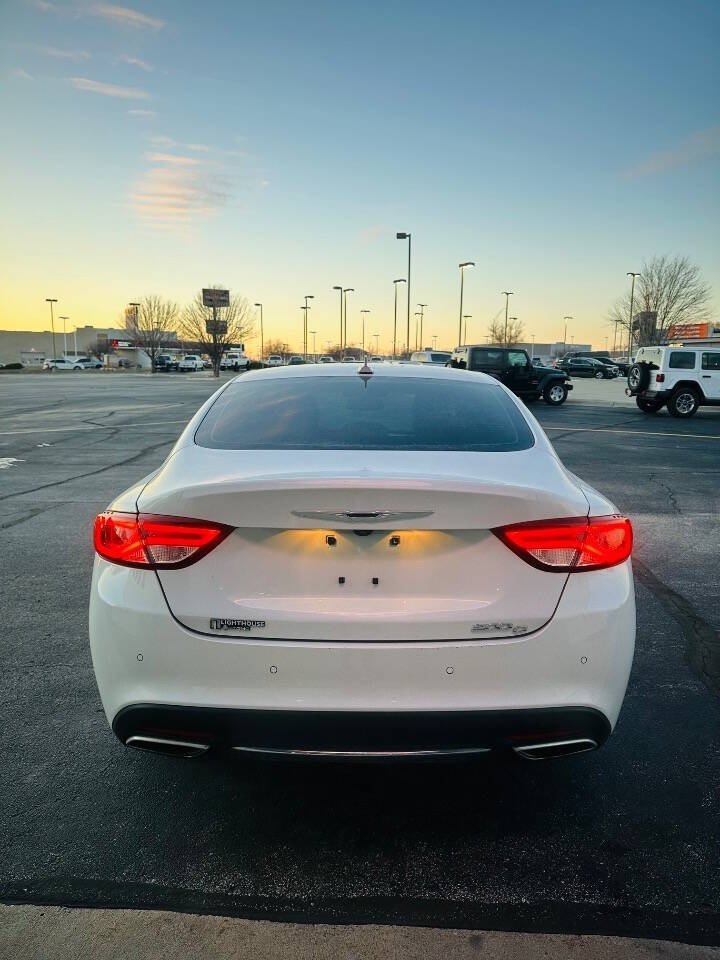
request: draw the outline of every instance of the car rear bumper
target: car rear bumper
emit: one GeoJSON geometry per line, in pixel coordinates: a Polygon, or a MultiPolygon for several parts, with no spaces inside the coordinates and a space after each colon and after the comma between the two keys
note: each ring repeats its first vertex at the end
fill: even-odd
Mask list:
{"type": "Polygon", "coordinates": [[[463,757],[495,750],[535,751],[538,759],[547,751],[581,752],[601,746],[610,734],[610,723],[600,711],[585,707],[577,707],[458,712],[386,711],[367,712],[351,711],[247,710],[134,703],[122,709],[113,720],[113,731],[123,743],[155,752],[197,756],[209,749],[263,754],[362,759],[443,756],[463,757]]]}
{"type": "Polygon", "coordinates": [[[374,643],[315,642],[204,636],[180,625],[169,612],[155,573],[112,565],[98,558],[95,562],[90,607],[90,642],[96,677],[108,721],[115,726],[135,710],[200,708],[210,712],[228,710],[247,717],[270,711],[294,722],[293,714],[323,714],[331,728],[339,715],[425,716],[442,733],[448,714],[470,717],[487,733],[477,715],[483,713],[501,741],[512,733],[513,723],[495,722],[506,712],[589,709],[605,718],[610,730],[616,722],[625,692],[634,650],[635,612],[632,574],[629,562],[609,569],[570,576],[553,618],[544,627],[526,636],[492,640],[479,639],[402,643],[381,637],[374,643]]]}

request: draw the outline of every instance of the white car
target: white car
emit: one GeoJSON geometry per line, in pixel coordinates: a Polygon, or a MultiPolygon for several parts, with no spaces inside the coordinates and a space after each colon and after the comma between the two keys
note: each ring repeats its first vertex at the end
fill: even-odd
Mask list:
{"type": "Polygon", "coordinates": [[[633,657],[635,630],[631,524],[609,500],[564,468],[532,413],[501,384],[487,375],[424,365],[361,367],[336,364],[255,371],[225,384],[197,411],[162,466],[121,495],[96,519],[89,624],[93,663],[106,715],[117,737],[128,746],[189,757],[224,748],[255,753],[351,757],[470,756],[498,748],[536,759],[590,750],[604,743],[618,720],[633,657]]]}
{"type": "Polygon", "coordinates": [[[197,355],[185,355],[180,360],[178,366],[178,371],[195,371],[204,369],[203,359],[197,355]]]}
{"type": "Polygon", "coordinates": [[[79,360],[64,358],[48,358],[43,363],[42,369],[47,370],[55,369],[62,370],[81,370],[84,368],[82,364],[79,360]]]}
{"type": "Polygon", "coordinates": [[[279,367],[284,365],[283,358],[281,355],[273,354],[268,356],[266,362],[268,367],[279,367]]]}
{"type": "Polygon", "coordinates": [[[636,398],[637,406],[644,412],[650,414],[658,413],[665,405],[672,416],[679,418],[688,418],[694,415],[700,406],[720,406],[720,348],[706,346],[693,348],[689,347],[650,346],[639,348],[635,359],[628,372],[628,386],[626,393],[636,398]]]}
{"type": "Polygon", "coordinates": [[[224,354],[219,365],[221,370],[229,369],[237,371],[246,370],[249,364],[249,358],[243,353],[235,351],[224,354]]]}
{"type": "Polygon", "coordinates": [[[319,363],[324,364],[329,364],[335,362],[335,358],[330,355],[321,355],[318,360],[319,363]]]}

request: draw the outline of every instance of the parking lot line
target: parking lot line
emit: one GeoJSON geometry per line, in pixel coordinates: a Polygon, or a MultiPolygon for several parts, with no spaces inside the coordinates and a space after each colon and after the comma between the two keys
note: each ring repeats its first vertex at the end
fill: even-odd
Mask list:
{"type": "Polygon", "coordinates": [[[546,432],[554,431],[565,432],[602,432],[620,434],[626,434],[635,436],[668,437],[683,437],[706,440],[711,439],[720,440],[720,435],[712,435],[685,433],[664,431],[651,431],[627,430],[599,427],[576,427],[558,426],[554,427],[542,426],[546,432]]]}
{"type": "Polygon", "coordinates": [[[7,431],[0,431],[0,436],[6,436],[51,433],[82,432],[91,431],[99,429],[117,429],[143,427],[150,426],[170,424],[187,424],[190,418],[182,419],[158,421],[145,421],[138,423],[121,424],[115,423],[101,424],[85,424],[73,426],[37,428],[7,431]]]}

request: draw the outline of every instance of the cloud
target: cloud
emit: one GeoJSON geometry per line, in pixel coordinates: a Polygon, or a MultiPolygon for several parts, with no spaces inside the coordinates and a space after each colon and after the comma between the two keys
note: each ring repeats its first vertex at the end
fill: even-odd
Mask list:
{"type": "Polygon", "coordinates": [[[141,109],[131,109],[126,112],[131,116],[144,117],[155,117],[157,113],[153,110],[141,109]]]}
{"type": "Polygon", "coordinates": [[[210,146],[205,144],[200,144],[194,143],[192,144],[187,144],[186,147],[189,150],[206,153],[206,152],[210,152],[214,149],[210,146]]]}
{"type": "Polygon", "coordinates": [[[222,179],[211,174],[202,160],[198,158],[166,153],[153,153],[148,156],[149,167],[141,179],[133,188],[129,197],[130,204],[137,216],[147,224],[160,229],[170,229],[186,235],[194,225],[213,216],[227,203],[228,197],[227,187],[222,179]]]}
{"type": "Polygon", "coordinates": [[[635,179],[650,176],[693,164],[709,157],[720,155],[720,127],[715,127],[697,133],[687,138],[672,149],[658,152],[648,155],[644,160],[625,171],[624,179],[635,179]]]}
{"type": "Polygon", "coordinates": [[[91,54],[85,50],[72,50],[59,48],[52,46],[33,46],[33,50],[40,54],[60,59],[65,59],[77,62],[83,60],[87,60],[91,59],[91,54]]]}
{"type": "Polygon", "coordinates": [[[18,68],[12,71],[12,75],[18,79],[25,80],[32,80],[35,78],[23,68],[18,68]]]}
{"type": "Polygon", "coordinates": [[[90,12],[120,24],[137,28],[160,29],[165,25],[165,21],[155,18],[136,10],[120,6],[105,4],[96,4],[90,8],[90,12]]]}
{"type": "Polygon", "coordinates": [[[157,146],[161,146],[174,147],[178,144],[171,138],[165,135],[152,135],[147,138],[149,142],[150,142],[157,146]]]}
{"type": "Polygon", "coordinates": [[[122,55],[118,58],[120,63],[121,62],[128,65],[135,66],[146,72],[151,72],[154,70],[153,66],[142,59],[126,55],[122,55]]]}
{"type": "Polygon", "coordinates": [[[72,78],[71,83],[74,88],[81,90],[100,94],[109,97],[127,99],[145,100],[150,99],[150,94],[140,88],[126,87],[104,83],[84,78],[72,78]]]}

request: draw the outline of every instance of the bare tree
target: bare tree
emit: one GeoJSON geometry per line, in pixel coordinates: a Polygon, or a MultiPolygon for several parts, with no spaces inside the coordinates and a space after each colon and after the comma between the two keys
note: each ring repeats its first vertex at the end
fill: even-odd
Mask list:
{"type": "MultiPolygon", "coordinates": [[[[706,322],[711,316],[711,287],[703,280],[699,268],[686,257],[655,256],[643,263],[636,281],[632,313],[649,312],[657,314],[655,325],[647,324],[632,329],[639,346],[666,341],[670,327],[680,324],[706,322]]],[[[630,325],[630,289],[615,302],[608,312],[608,321],[624,330],[626,338],[630,325]]]]}
{"type": "Polygon", "coordinates": [[[156,295],[148,295],[132,310],[125,311],[125,325],[129,336],[137,346],[142,348],[150,358],[152,372],[155,372],[155,364],[156,356],[166,344],[171,334],[175,337],[179,311],[176,303],[156,295]]]}
{"type": "Polygon", "coordinates": [[[253,335],[253,324],[248,300],[240,296],[231,296],[229,307],[216,309],[216,322],[211,308],[203,305],[202,292],[199,292],[183,311],[181,321],[181,330],[184,338],[198,344],[198,349],[210,356],[214,376],[219,377],[221,357],[232,347],[240,344],[253,335]]]}
{"type": "Polygon", "coordinates": [[[523,322],[514,318],[508,318],[506,330],[504,317],[496,315],[487,327],[490,344],[509,346],[519,343],[522,339],[524,328],[523,322]]]}
{"type": "Polygon", "coordinates": [[[266,340],[264,345],[265,351],[265,356],[267,357],[273,354],[284,357],[285,343],[279,339],[274,339],[272,340],[266,340]]]}

